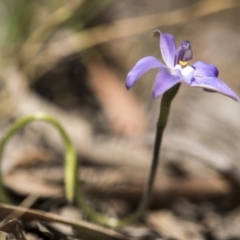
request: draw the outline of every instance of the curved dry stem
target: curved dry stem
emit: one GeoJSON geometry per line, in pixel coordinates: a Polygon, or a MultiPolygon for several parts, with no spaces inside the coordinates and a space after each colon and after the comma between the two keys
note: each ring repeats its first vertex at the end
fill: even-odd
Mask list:
{"type": "MultiPolygon", "coordinates": [[[[75,179],[77,178],[76,173],[77,166],[76,155],[74,148],[70,139],[68,135],[64,129],[58,121],[49,115],[41,112],[38,112],[21,119],[11,126],[11,128],[7,131],[3,137],[0,142],[0,158],[1,160],[6,145],[11,138],[22,128],[29,123],[36,120],[39,120],[47,122],[54,126],[58,131],[62,138],[66,149],[65,156],[65,189],[67,198],[69,201],[73,201],[75,197],[75,179]]],[[[0,201],[7,203],[11,202],[10,198],[9,198],[3,185],[2,176],[0,173],[0,201]]]]}
{"type": "MultiPolygon", "coordinates": [[[[44,113],[39,112],[23,118],[18,121],[9,129],[0,142],[0,160],[1,160],[5,146],[11,138],[13,136],[23,127],[32,121],[39,120],[47,122],[54,126],[58,131],[63,140],[65,148],[65,191],[67,199],[71,202],[76,199],[77,203],[88,216],[94,221],[102,225],[113,228],[125,226],[136,221],[143,216],[148,207],[157,169],[163,133],[166,126],[170,110],[171,103],[173,99],[178,91],[180,84],[177,84],[165,93],[162,98],[161,106],[157,128],[152,161],[144,193],[137,211],[133,214],[123,219],[112,218],[98,213],[89,207],[85,202],[80,191],[80,183],[78,183],[78,177],[77,173],[78,167],[75,149],[68,135],[60,123],[54,118],[44,113]]],[[[0,176],[0,202],[11,202],[3,185],[1,173],[0,176]]]]}

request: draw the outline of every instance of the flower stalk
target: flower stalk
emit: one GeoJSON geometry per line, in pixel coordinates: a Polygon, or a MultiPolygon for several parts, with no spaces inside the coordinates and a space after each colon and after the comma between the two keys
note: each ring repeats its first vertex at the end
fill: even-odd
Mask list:
{"type": "Polygon", "coordinates": [[[155,178],[159,162],[159,157],[161,150],[161,146],[163,134],[167,123],[170,111],[171,103],[174,98],[176,95],[179,89],[181,84],[179,83],[173,87],[163,94],[161,101],[159,116],[157,124],[156,134],[155,139],[153,151],[152,161],[145,190],[139,209],[140,214],[138,215],[143,215],[147,209],[149,204],[150,199],[155,178]]]}
{"type": "MultiPolygon", "coordinates": [[[[82,207],[85,211],[92,219],[101,224],[108,227],[115,228],[123,227],[135,222],[139,219],[144,216],[145,213],[148,208],[150,201],[158,166],[162,140],[163,135],[165,128],[167,124],[168,118],[170,111],[171,103],[173,99],[176,95],[178,91],[181,84],[179,83],[170,89],[163,94],[161,102],[159,117],[157,125],[155,140],[154,144],[152,160],[149,172],[148,177],[141,201],[138,208],[135,213],[124,219],[110,218],[99,214],[94,211],[86,206],[85,202],[82,198],[82,194],[77,194],[77,199],[78,205],[82,207]]],[[[77,188],[76,191],[77,192],[79,188],[77,188]]]]}

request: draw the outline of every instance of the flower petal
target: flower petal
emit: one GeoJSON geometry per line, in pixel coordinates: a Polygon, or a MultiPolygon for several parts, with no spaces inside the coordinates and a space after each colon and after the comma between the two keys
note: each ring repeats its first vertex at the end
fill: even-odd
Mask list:
{"type": "Polygon", "coordinates": [[[239,101],[239,99],[237,95],[223,82],[219,79],[215,77],[198,77],[200,78],[195,78],[191,84],[192,87],[199,87],[203,88],[208,91],[212,91],[220,93],[229,97],[237,101],[239,101]]]}
{"type": "Polygon", "coordinates": [[[178,76],[174,75],[172,75],[166,70],[168,69],[161,69],[158,73],[155,79],[155,80],[152,91],[152,98],[154,99],[161,95],[173,86],[177,84],[177,83],[181,81],[178,76]]]}
{"type": "Polygon", "coordinates": [[[127,76],[126,81],[126,88],[129,89],[133,86],[136,81],[145,73],[151,69],[156,68],[160,68],[160,67],[164,68],[167,67],[156,58],[152,56],[148,56],[139,60],[136,64],[130,71],[127,76]]]}
{"type": "Polygon", "coordinates": [[[174,68],[175,56],[176,48],[175,44],[175,40],[173,36],[174,35],[168,34],[164,34],[160,32],[161,36],[160,37],[160,48],[163,60],[165,61],[166,65],[170,68],[174,68]]]}
{"type": "Polygon", "coordinates": [[[195,71],[194,75],[197,77],[218,77],[218,69],[213,65],[200,61],[197,62],[192,65],[195,69],[195,71]]]}

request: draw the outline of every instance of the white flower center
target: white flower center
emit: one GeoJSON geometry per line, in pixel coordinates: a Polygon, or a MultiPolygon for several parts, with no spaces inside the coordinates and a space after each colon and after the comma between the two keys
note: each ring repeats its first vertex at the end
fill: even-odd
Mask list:
{"type": "Polygon", "coordinates": [[[194,74],[194,68],[190,66],[182,67],[181,65],[177,64],[174,69],[175,69],[179,76],[180,77],[186,82],[190,84],[194,74]]]}

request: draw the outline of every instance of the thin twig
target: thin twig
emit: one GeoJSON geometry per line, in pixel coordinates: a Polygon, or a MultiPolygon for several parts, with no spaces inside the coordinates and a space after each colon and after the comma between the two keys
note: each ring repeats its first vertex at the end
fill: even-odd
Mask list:
{"type": "Polygon", "coordinates": [[[127,238],[121,234],[109,229],[106,229],[97,225],[90,223],[85,222],[81,220],[68,220],[57,215],[56,214],[48,213],[36,210],[27,209],[23,207],[13,206],[5,204],[0,204],[0,218],[5,218],[5,216],[10,214],[14,212],[17,216],[21,216],[21,218],[25,221],[40,221],[55,222],[64,224],[69,225],[73,227],[86,236],[90,236],[94,237],[95,235],[95,239],[117,240],[129,240],[131,239],[127,238]]]}

